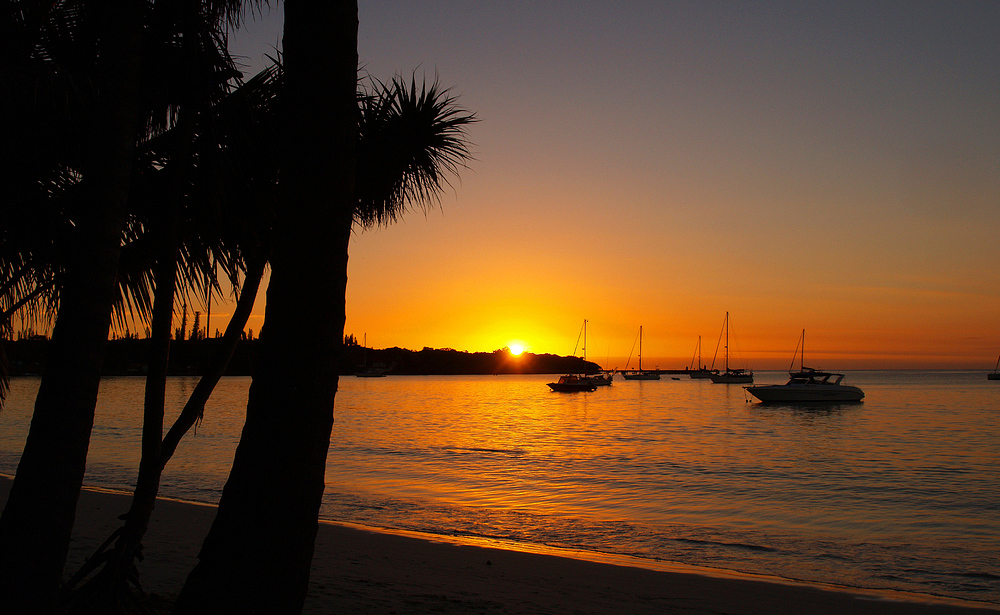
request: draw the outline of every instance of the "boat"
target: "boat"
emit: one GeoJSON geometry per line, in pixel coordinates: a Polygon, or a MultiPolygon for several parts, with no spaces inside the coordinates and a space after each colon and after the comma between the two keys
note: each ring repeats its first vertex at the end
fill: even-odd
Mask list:
{"type": "MultiPolygon", "coordinates": [[[[605,372],[597,374],[568,374],[560,377],[558,381],[547,383],[551,390],[559,392],[594,391],[599,386],[609,386],[613,378],[613,372],[605,372]]],[[[580,335],[583,340],[583,358],[586,362],[586,333],[587,321],[585,318],[580,335]]],[[[580,337],[578,337],[577,344],[579,345],[580,337]]],[[[574,357],[576,354],[576,348],[574,348],[574,357]]]]}
{"type": "Polygon", "coordinates": [[[689,367],[687,371],[688,374],[691,379],[709,379],[712,373],[718,373],[718,370],[711,370],[706,366],[701,364],[701,343],[702,339],[699,335],[697,345],[695,351],[695,355],[692,359],[692,365],[698,365],[694,368],[689,367]],[[697,362],[695,362],[695,357],[697,358],[697,362]]]}
{"type": "Polygon", "coordinates": [[[386,377],[389,368],[374,366],[354,373],[354,375],[359,378],[367,378],[386,377]]]}
{"type": "Polygon", "coordinates": [[[785,385],[762,385],[743,387],[746,391],[763,402],[852,402],[861,401],[865,394],[859,387],[843,384],[844,375],[820,370],[804,366],[804,343],[805,329],[800,339],[801,353],[798,346],[796,350],[800,358],[800,366],[798,371],[793,371],[795,354],[789,369],[790,380],[785,385]]]}
{"type": "Polygon", "coordinates": [[[638,360],[638,369],[634,370],[628,370],[626,365],[626,369],[621,371],[622,377],[627,380],[660,380],[660,374],[658,370],[643,370],[641,365],[642,347],[642,326],[640,326],[638,336],[639,347],[638,360]]]}
{"type": "Polygon", "coordinates": [[[592,383],[581,379],[578,375],[563,375],[555,382],[546,383],[552,391],[564,392],[595,391],[598,385],[592,383]]]}
{"type": "MultiPolygon", "coordinates": [[[[753,372],[743,369],[738,369],[730,368],[729,363],[729,313],[727,310],[724,325],[724,329],[726,341],[724,350],[725,354],[725,368],[723,372],[719,373],[711,373],[709,376],[713,383],[753,383],[753,372]]],[[[713,359],[713,368],[714,366],[714,357],[713,359]]]]}
{"type": "Polygon", "coordinates": [[[613,371],[606,370],[596,374],[586,374],[580,376],[581,380],[592,383],[596,386],[611,386],[613,379],[613,371]]]}
{"type": "Polygon", "coordinates": [[[367,337],[365,332],[363,344],[363,364],[362,369],[354,374],[356,377],[363,378],[370,378],[385,377],[389,370],[390,369],[382,365],[376,365],[368,366],[367,361],[367,337]]]}
{"type": "MultiPolygon", "coordinates": [[[[613,379],[613,370],[603,370],[599,373],[593,374],[583,374],[578,376],[582,381],[591,383],[597,386],[611,386],[613,379]]],[[[582,352],[584,361],[587,361],[587,325],[588,321],[584,319],[582,335],[583,337],[583,345],[582,352]]]]}
{"type": "Polygon", "coordinates": [[[997,365],[996,366],[994,372],[986,374],[989,380],[1000,380],[1000,357],[998,357],[997,365]]]}

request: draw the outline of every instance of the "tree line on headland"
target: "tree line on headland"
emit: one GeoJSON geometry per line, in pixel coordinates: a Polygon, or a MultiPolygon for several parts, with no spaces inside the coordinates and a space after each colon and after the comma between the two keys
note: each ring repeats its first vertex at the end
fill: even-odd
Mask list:
{"type": "MultiPolygon", "coordinates": [[[[578,357],[525,352],[515,356],[506,348],[490,352],[470,352],[451,349],[435,349],[426,347],[418,351],[400,348],[373,349],[347,343],[342,350],[338,366],[339,375],[351,375],[370,367],[382,368],[388,375],[465,375],[593,373],[600,370],[599,364],[578,357]]],[[[109,340],[101,372],[103,376],[145,376],[148,372],[148,362],[151,340],[130,338],[109,340]]],[[[224,343],[221,338],[172,340],[167,373],[173,375],[200,376],[224,343]]],[[[6,343],[11,375],[43,375],[48,339],[13,340],[6,343]]],[[[255,368],[255,356],[259,351],[258,340],[244,339],[237,343],[224,376],[252,376],[255,368]]]]}

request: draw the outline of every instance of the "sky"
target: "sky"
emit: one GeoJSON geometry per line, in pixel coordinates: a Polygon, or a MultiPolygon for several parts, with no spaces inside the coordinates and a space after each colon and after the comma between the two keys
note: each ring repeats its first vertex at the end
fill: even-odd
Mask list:
{"type": "MultiPolygon", "coordinates": [[[[412,212],[396,225],[356,234],[351,244],[346,329],[373,347],[440,348],[487,352],[519,343],[533,353],[581,354],[580,326],[587,319],[587,356],[606,367],[635,367],[640,325],[644,367],[686,368],[701,335],[703,364],[712,362],[727,311],[730,315],[732,365],[754,369],[788,369],[802,329],[806,329],[806,364],[829,369],[994,368],[1000,347],[1000,1],[811,2],[735,1],[359,1],[359,57],[362,73],[386,80],[397,74],[441,81],[480,121],[469,129],[475,158],[433,210],[412,212]]],[[[281,3],[232,34],[231,47],[253,73],[280,47],[281,3]]],[[[249,326],[259,332],[266,300],[262,290],[249,326]]],[[[225,325],[225,307],[213,307],[213,328],[225,325]]]]}

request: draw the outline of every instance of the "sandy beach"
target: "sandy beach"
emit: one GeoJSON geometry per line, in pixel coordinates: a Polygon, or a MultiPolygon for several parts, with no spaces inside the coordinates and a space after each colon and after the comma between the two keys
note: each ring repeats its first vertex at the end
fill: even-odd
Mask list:
{"type": "MultiPolygon", "coordinates": [[[[303,613],[574,613],[578,614],[683,613],[688,615],[842,613],[901,614],[996,613],[1000,608],[909,594],[891,594],[793,583],[663,564],[663,570],[583,560],[572,557],[439,540],[428,537],[378,531],[323,522],[318,535],[310,591],[303,613]]],[[[146,591],[168,600],[175,596],[196,560],[198,549],[215,514],[212,506],[161,499],[154,514],[140,569],[146,591]]],[[[85,488],[80,497],[73,541],[66,570],[69,575],[118,526],[117,517],[128,508],[129,495],[85,488]]],[[[9,478],[0,477],[0,505],[5,503],[10,484],[9,478]]]]}

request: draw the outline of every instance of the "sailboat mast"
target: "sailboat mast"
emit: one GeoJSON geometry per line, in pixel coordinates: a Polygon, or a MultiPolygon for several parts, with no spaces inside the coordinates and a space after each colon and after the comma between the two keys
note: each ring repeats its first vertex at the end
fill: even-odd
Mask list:
{"type": "Polygon", "coordinates": [[[729,343],[729,313],[727,310],[726,317],[726,333],[725,356],[725,371],[729,371],[728,359],[729,343]]]}
{"type": "Polygon", "coordinates": [[[638,359],[639,371],[642,371],[641,363],[642,349],[642,326],[640,326],[639,337],[639,350],[638,359]]]}
{"type": "Polygon", "coordinates": [[[692,358],[693,369],[699,370],[702,368],[701,361],[701,337],[699,334],[695,352],[692,358]],[[697,357],[697,363],[694,362],[697,357]]]}
{"type": "Polygon", "coordinates": [[[805,329],[803,329],[802,334],[802,345],[800,357],[800,371],[804,371],[804,343],[805,329]]]}
{"type": "Polygon", "coordinates": [[[586,362],[587,352],[587,319],[585,319],[583,325],[583,358],[586,362]]]}

